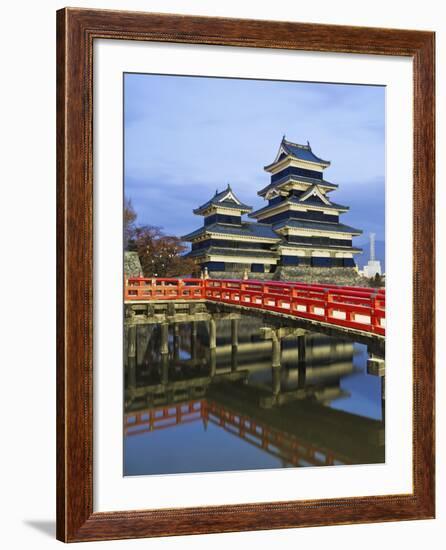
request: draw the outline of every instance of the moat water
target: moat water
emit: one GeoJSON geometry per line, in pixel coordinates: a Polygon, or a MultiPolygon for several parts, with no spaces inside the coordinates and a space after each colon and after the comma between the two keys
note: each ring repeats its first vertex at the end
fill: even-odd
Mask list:
{"type": "Polygon", "coordinates": [[[132,328],[134,335],[129,337],[129,326],[125,327],[124,476],[162,474],[376,463],[385,461],[384,436],[385,417],[384,396],[384,378],[367,373],[368,350],[366,345],[343,338],[308,332],[292,327],[282,327],[283,337],[280,342],[280,366],[274,366],[271,337],[261,318],[242,315],[239,319],[214,319],[216,330],[216,348],[212,346],[210,321],[162,324],[140,324],[132,328]]]}

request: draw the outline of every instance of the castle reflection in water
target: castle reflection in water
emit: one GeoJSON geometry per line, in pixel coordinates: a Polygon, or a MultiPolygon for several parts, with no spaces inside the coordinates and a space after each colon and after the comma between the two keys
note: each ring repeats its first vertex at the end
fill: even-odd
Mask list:
{"type": "Polygon", "coordinates": [[[126,322],[124,343],[125,383],[124,410],[124,475],[158,474],[353,464],[380,463],[385,461],[384,434],[384,377],[367,373],[368,345],[289,326],[269,329],[261,318],[238,314],[223,316],[208,312],[199,321],[174,316],[149,323],[126,322]]]}

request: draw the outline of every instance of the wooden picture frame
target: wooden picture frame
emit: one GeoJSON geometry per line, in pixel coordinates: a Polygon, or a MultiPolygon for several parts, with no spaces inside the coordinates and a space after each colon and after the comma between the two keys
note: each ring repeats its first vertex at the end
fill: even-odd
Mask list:
{"type": "Polygon", "coordinates": [[[171,15],[66,8],[57,12],[57,418],[57,538],[66,542],[237,531],[432,518],[435,506],[434,443],[434,86],[434,33],[417,31],[171,15]],[[413,234],[414,238],[413,297],[413,493],[409,494],[217,506],[193,508],[110,512],[93,512],[93,241],[93,45],[95,39],[150,41],[381,55],[407,56],[413,60],[414,130],[413,234]]]}

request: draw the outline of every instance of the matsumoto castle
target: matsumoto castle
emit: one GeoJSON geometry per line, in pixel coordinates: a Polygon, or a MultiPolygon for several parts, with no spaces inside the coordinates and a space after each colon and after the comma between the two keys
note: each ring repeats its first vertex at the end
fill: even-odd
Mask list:
{"type": "Polygon", "coordinates": [[[314,155],[309,143],[305,145],[289,142],[284,136],[274,161],[264,168],[271,176],[271,182],[257,193],[268,202],[263,208],[253,211],[251,207],[241,202],[229,185],[224,191],[218,192],[208,201],[193,211],[204,218],[204,225],[182,238],[193,243],[188,256],[194,258],[201,269],[207,268],[209,272],[229,272],[274,273],[277,269],[294,270],[301,267],[338,268],[355,268],[354,256],[363,250],[352,245],[352,238],[361,234],[362,230],[351,227],[340,222],[340,215],[350,208],[333,202],[330,195],[338,186],[324,179],[324,171],[331,163],[314,155]],[[242,217],[246,215],[256,221],[246,221],[242,217]]]}

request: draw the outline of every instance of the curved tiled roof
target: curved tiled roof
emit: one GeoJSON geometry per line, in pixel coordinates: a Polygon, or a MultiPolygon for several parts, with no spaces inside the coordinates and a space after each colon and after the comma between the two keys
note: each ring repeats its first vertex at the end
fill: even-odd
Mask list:
{"type": "Polygon", "coordinates": [[[282,159],[284,155],[293,157],[295,159],[318,164],[327,167],[330,165],[330,161],[322,159],[313,153],[309,142],[305,145],[300,144],[289,141],[285,139],[285,136],[283,136],[280,146],[279,151],[282,150],[282,154],[272,163],[264,167],[267,169],[275,164],[282,159]]]}
{"type": "Polygon", "coordinates": [[[313,185],[319,185],[331,188],[332,189],[337,189],[338,185],[325,180],[320,180],[315,178],[311,178],[303,176],[292,175],[288,175],[273,183],[272,182],[256,193],[260,196],[262,196],[268,192],[269,190],[282,185],[290,180],[294,180],[300,182],[307,183],[313,185]]]}
{"type": "Polygon", "coordinates": [[[351,208],[350,207],[336,203],[330,201],[330,204],[326,205],[325,204],[321,204],[321,202],[312,200],[311,199],[307,199],[304,201],[299,201],[296,197],[295,199],[297,200],[293,200],[290,202],[301,204],[301,205],[318,206],[322,207],[325,209],[337,209],[348,210],[351,208]]]}
{"type": "Polygon", "coordinates": [[[212,246],[210,247],[192,251],[187,254],[188,257],[197,257],[210,254],[232,256],[262,257],[271,258],[277,258],[277,252],[272,250],[263,250],[245,249],[225,247],[218,247],[212,246]]]}
{"type": "Polygon", "coordinates": [[[292,156],[301,160],[303,160],[323,164],[330,165],[330,161],[324,160],[317,156],[313,153],[309,142],[307,142],[307,145],[303,145],[291,142],[283,138],[281,145],[285,151],[289,153],[292,156]]]}
{"type": "Polygon", "coordinates": [[[277,230],[282,228],[286,226],[291,228],[315,230],[336,232],[340,232],[356,234],[362,234],[362,230],[354,228],[350,226],[340,223],[326,223],[312,222],[304,220],[294,219],[287,219],[273,225],[274,229],[277,230]]]}
{"type": "Polygon", "coordinates": [[[281,246],[289,248],[304,249],[330,249],[342,251],[355,252],[361,253],[364,250],[361,248],[353,247],[348,245],[344,246],[329,244],[314,244],[302,243],[286,242],[281,244],[281,246]]]}
{"type": "Polygon", "coordinates": [[[203,212],[208,208],[213,205],[248,212],[252,210],[252,207],[242,203],[236,196],[232,190],[230,185],[228,184],[227,188],[220,192],[216,191],[215,195],[209,200],[205,203],[200,206],[192,211],[196,214],[199,214],[203,212]],[[225,200],[229,192],[238,202],[235,202],[231,200],[225,200]]]}
{"type": "Polygon", "coordinates": [[[182,237],[182,239],[188,241],[207,233],[217,233],[227,235],[241,236],[263,238],[274,239],[276,242],[282,238],[275,233],[270,224],[265,224],[250,222],[243,222],[241,226],[234,226],[216,223],[197,229],[197,230],[182,237]]]}
{"type": "Polygon", "coordinates": [[[347,210],[351,209],[347,206],[341,205],[330,201],[329,205],[322,204],[319,202],[308,199],[302,202],[297,196],[291,196],[280,202],[266,206],[249,214],[249,217],[254,218],[260,214],[287,204],[297,204],[305,206],[317,206],[329,210],[337,210],[340,209],[347,210]]]}

